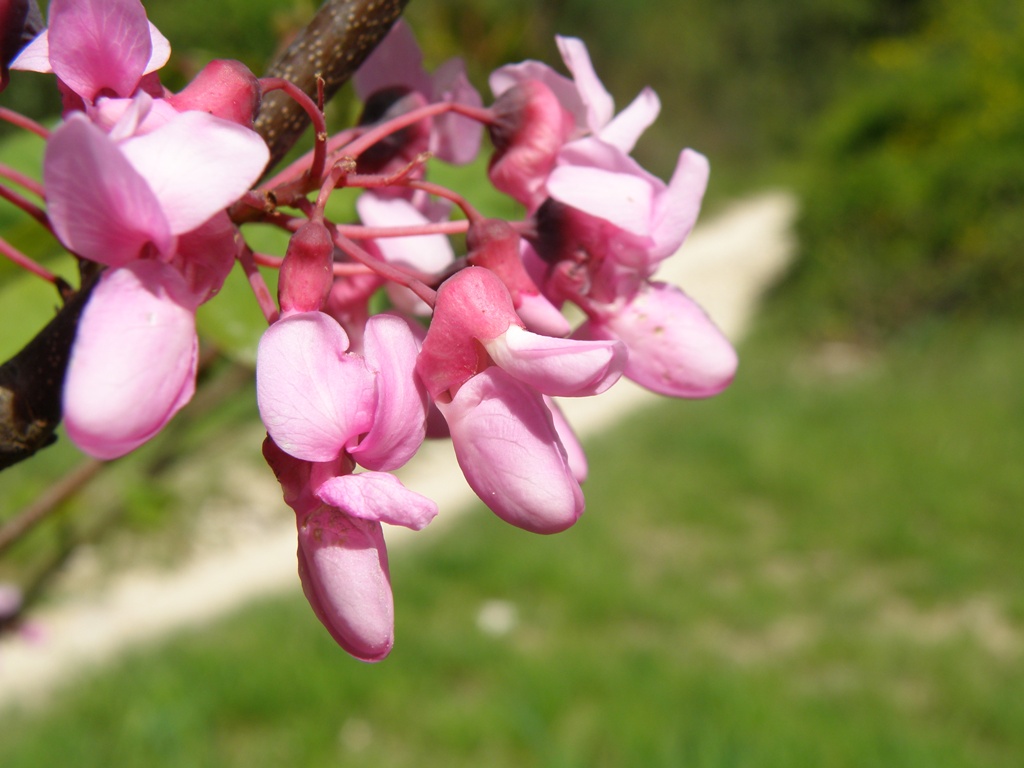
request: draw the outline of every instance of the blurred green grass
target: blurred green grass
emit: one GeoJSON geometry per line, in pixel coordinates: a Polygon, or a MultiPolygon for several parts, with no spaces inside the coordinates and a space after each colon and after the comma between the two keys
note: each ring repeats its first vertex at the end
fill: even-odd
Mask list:
{"type": "Polygon", "coordinates": [[[1016,471],[1024,448],[1019,327],[995,324],[931,325],[881,353],[855,348],[811,347],[776,326],[771,315],[742,351],[743,369],[733,389],[714,401],[658,404],[590,444],[589,509],[576,527],[557,537],[536,537],[511,529],[480,508],[432,545],[392,553],[399,637],[393,655],[379,666],[359,665],[335,647],[300,597],[263,602],[205,628],[128,655],[109,671],[85,674],[39,713],[5,712],[0,764],[8,768],[73,763],[80,766],[386,765],[391,766],[957,766],[1019,766],[1024,755],[1024,667],[1024,590],[1019,568],[1024,490],[1016,471]],[[477,615],[493,599],[513,607],[519,621],[503,636],[480,631],[477,615]]]}

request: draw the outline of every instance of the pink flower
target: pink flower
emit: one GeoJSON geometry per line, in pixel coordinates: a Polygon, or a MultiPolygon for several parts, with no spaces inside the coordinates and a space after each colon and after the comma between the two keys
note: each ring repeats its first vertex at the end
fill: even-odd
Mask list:
{"type": "Polygon", "coordinates": [[[295,313],[271,325],[261,341],[257,361],[257,401],[269,436],[263,452],[282,484],[287,502],[296,511],[299,536],[299,571],[305,593],[318,618],[342,647],[358,658],[373,662],[386,656],[393,643],[393,603],[381,522],[421,529],[437,514],[436,504],[406,488],[386,471],[401,466],[414,454],[425,436],[426,397],[413,372],[418,343],[404,319],[380,314],[367,321],[363,355],[351,353],[347,334],[335,320],[320,312],[295,313]],[[371,471],[352,474],[356,461],[371,471]]]}
{"type": "Polygon", "coordinates": [[[63,84],[89,104],[101,95],[128,97],[136,92],[144,75],[160,68],[166,63],[170,52],[169,43],[147,19],[144,8],[139,0],[51,0],[48,11],[49,27],[23,49],[10,68],[42,72],[53,72],[63,84]]]}
{"type": "Polygon", "coordinates": [[[612,386],[625,364],[623,345],[614,341],[583,341],[540,336],[525,330],[516,314],[508,291],[497,276],[482,267],[468,267],[447,280],[439,289],[434,315],[417,364],[417,371],[447,422],[457,457],[470,486],[493,511],[508,522],[533,532],[552,533],[571,526],[583,511],[583,496],[557,429],[543,396],[581,396],[597,394],[612,386]]]}
{"type": "Polygon", "coordinates": [[[703,156],[691,150],[682,151],[675,172],[667,185],[640,167],[620,149],[593,138],[574,141],[563,148],[546,185],[552,198],[538,211],[535,247],[548,267],[544,288],[553,299],[575,301],[589,316],[588,322],[575,334],[577,338],[624,340],[630,351],[624,375],[657,393],[679,397],[705,397],[718,393],[732,381],[738,360],[729,342],[691,299],[674,287],[649,281],[662,261],[677,251],[695,224],[708,175],[708,165],[703,156]]]}
{"type": "MultiPolygon", "coordinates": [[[[474,107],[482,106],[482,98],[467,78],[463,62],[456,58],[446,61],[431,75],[424,70],[422,53],[409,26],[399,19],[384,39],[363,63],[353,78],[357,97],[368,105],[375,97],[382,98],[390,105],[406,94],[416,94],[420,97],[403,103],[407,107],[440,102],[455,102],[474,107]]],[[[478,122],[456,114],[445,114],[432,118],[423,150],[402,152],[402,156],[410,160],[420,151],[429,151],[442,160],[455,164],[464,164],[473,160],[479,152],[482,131],[478,122]]],[[[380,113],[380,105],[375,105],[372,112],[380,113]]]]}
{"type": "Polygon", "coordinates": [[[78,112],[52,134],[43,160],[49,219],[58,238],[74,253],[112,268],[105,272],[84,310],[69,364],[64,393],[64,413],[70,437],[85,451],[102,459],[124,455],[153,436],[190,398],[194,389],[196,348],[194,309],[218,291],[234,260],[236,231],[222,211],[255,181],[268,158],[267,148],[254,132],[200,112],[183,113],[151,132],[117,141],[78,112]]]}
{"type": "Polygon", "coordinates": [[[495,149],[489,172],[492,183],[534,212],[547,196],[545,186],[559,151],[565,143],[586,136],[592,136],[626,153],[630,152],[641,134],[656,119],[661,105],[653,90],[646,87],[629,106],[616,116],[613,99],[596,75],[584,43],[576,38],[556,37],[563,60],[574,77],[569,79],[540,62],[528,61],[499,68],[490,76],[490,86],[497,99],[494,105],[495,121],[490,130],[495,149]]]}

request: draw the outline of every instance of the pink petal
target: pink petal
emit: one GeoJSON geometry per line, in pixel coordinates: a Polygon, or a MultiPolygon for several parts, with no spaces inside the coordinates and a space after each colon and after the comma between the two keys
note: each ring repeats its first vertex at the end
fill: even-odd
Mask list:
{"type": "Polygon", "coordinates": [[[9,68],[13,70],[28,71],[43,73],[52,73],[52,67],[50,63],[49,50],[48,30],[44,29],[39,35],[26,45],[12,61],[9,68]]]}
{"type": "Polygon", "coordinates": [[[265,143],[254,131],[237,124],[202,112],[190,111],[181,114],[174,120],[144,135],[127,140],[121,144],[121,149],[139,173],[147,182],[161,204],[173,233],[178,234],[195,229],[216,213],[233,203],[254,184],[262,172],[269,157],[269,151],[265,143]]]}
{"type": "Polygon", "coordinates": [[[696,398],[712,396],[727,387],[734,377],[738,362],[734,348],[697,304],[676,287],[656,281],[646,286],[624,307],[599,321],[591,321],[581,332],[595,338],[619,338],[630,348],[624,375],[656,393],[676,397],[696,398]]]}
{"type": "Polygon", "coordinates": [[[359,464],[369,469],[380,470],[392,470],[404,465],[417,451],[424,440],[426,427],[426,391],[414,373],[419,345],[406,321],[396,316],[380,314],[369,319],[366,324],[364,339],[365,365],[375,376],[377,390],[376,407],[372,427],[356,446],[349,445],[348,450],[359,464]]]}
{"type": "Polygon", "coordinates": [[[321,462],[336,460],[349,441],[371,427],[375,405],[375,395],[373,378],[359,357],[345,354],[350,342],[339,323],[320,311],[291,315],[275,323],[264,333],[257,351],[257,401],[261,417],[270,435],[280,448],[292,456],[309,461],[321,462]]]}
{"type": "MultiPolygon", "coordinates": [[[[453,113],[448,113],[434,117],[434,128],[432,132],[430,150],[443,161],[458,165],[466,164],[475,159],[480,149],[482,138],[482,127],[478,121],[453,113]]],[[[465,66],[461,59],[453,58],[445,62],[436,69],[433,76],[432,101],[447,101],[474,107],[482,107],[482,99],[478,91],[472,86],[465,72],[465,66]]]]}
{"type": "Polygon", "coordinates": [[[614,103],[612,97],[604,87],[594,70],[585,44],[577,38],[556,36],[556,41],[564,62],[572,74],[581,99],[586,108],[586,126],[595,133],[608,123],[614,113],[614,103]]]}
{"type": "Polygon", "coordinates": [[[428,96],[430,90],[430,79],[423,67],[423,56],[411,28],[400,19],[392,27],[386,36],[359,68],[353,78],[353,83],[358,99],[364,102],[377,91],[392,86],[404,86],[428,96]]]}
{"type": "Polygon", "coordinates": [[[91,124],[84,115],[75,114],[52,134],[45,153],[43,174],[51,222],[58,237],[69,250],[88,259],[112,266],[120,266],[138,258],[145,245],[152,243],[161,254],[168,254],[173,248],[173,237],[159,202],[146,182],[103,131],[91,124]]]}
{"type": "Polygon", "coordinates": [[[82,315],[67,373],[64,394],[64,420],[70,438],[85,452],[98,458],[109,459],[124,455],[154,436],[191,397],[194,390],[197,348],[193,300],[182,277],[170,266],[154,260],[141,260],[122,268],[105,271],[82,315]]]}
{"type": "Polygon", "coordinates": [[[659,261],[675,253],[695,225],[709,178],[709,163],[702,154],[686,148],[680,155],[675,170],[665,193],[656,199],[653,217],[653,237],[656,245],[651,252],[652,260],[659,261]]]}
{"type": "Polygon", "coordinates": [[[70,88],[87,101],[94,101],[97,96],[108,91],[123,98],[132,95],[145,71],[153,52],[150,29],[143,6],[139,0],[52,0],[48,12],[48,36],[53,72],[70,88]]]}
{"type": "Polygon", "coordinates": [[[581,484],[587,479],[588,471],[588,462],[582,445],[558,404],[552,398],[545,396],[544,401],[551,413],[554,426],[567,455],[568,462],[575,478],[581,484]]]}
{"type": "MultiPolygon", "coordinates": [[[[374,241],[384,259],[390,263],[405,266],[427,273],[439,273],[454,261],[454,251],[446,235],[437,234],[392,238],[380,238],[374,241]]],[[[387,199],[371,193],[363,193],[356,201],[357,211],[363,223],[369,226],[418,226],[430,223],[428,219],[407,200],[400,198],[387,199]]]]}
{"type": "Polygon", "coordinates": [[[166,64],[170,57],[171,47],[168,39],[150,22],[148,24],[152,50],[150,57],[145,66],[144,74],[149,74],[161,68],[166,64]]]}
{"type": "Polygon", "coordinates": [[[622,111],[596,133],[599,138],[627,154],[631,152],[640,136],[656,119],[660,111],[660,101],[653,89],[645,88],[626,109],[622,111]]]}
{"type": "Polygon", "coordinates": [[[365,661],[378,661],[389,655],[394,639],[394,609],[386,549],[380,523],[353,518],[336,509],[325,506],[307,516],[297,518],[299,575],[304,592],[317,617],[341,647],[355,657],[365,661]]]}
{"type": "Polygon", "coordinates": [[[488,507],[504,520],[523,529],[539,533],[554,533],[570,527],[584,511],[584,499],[548,410],[537,392],[494,366],[465,382],[450,404],[437,403],[449,426],[457,459],[469,484],[488,507]]]}
{"type": "Polygon", "coordinates": [[[548,179],[547,188],[551,197],[634,234],[645,235],[650,233],[650,223],[654,200],[654,191],[645,180],[632,175],[618,174],[600,169],[576,167],[561,165],[554,169],[548,179]]]}
{"type": "Polygon", "coordinates": [[[365,472],[358,474],[348,474],[334,477],[319,486],[316,493],[322,501],[355,517],[367,520],[402,526],[415,530],[421,530],[432,521],[438,511],[437,505],[431,500],[404,487],[395,476],[385,472],[365,472]]]}
{"type": "Polygon", "coordinates": [[[492,360],[507,373],[542,393],[552,396],[582,396],[595,395],[606,390],[619,379],[626,363],[626,349],[624,345],[611,341],[585,341],[542,336],[513,325],[501,337],[483,342],[492,360]]]}

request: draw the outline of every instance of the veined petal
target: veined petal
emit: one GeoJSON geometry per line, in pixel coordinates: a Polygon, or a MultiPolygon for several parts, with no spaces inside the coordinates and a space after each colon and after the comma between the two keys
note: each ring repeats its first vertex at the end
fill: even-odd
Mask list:
{"type": "Polygon", "coordinates": [[[52,134],[45,153],[43,173],[50,219],[58,238],[69,250],[91,260],[111,266],[120,266],[138,258],[143,248],[151,242],[161,254],[168,254],[173,248],[174,239],[160,203],[144,179],[103,131],[90,123],[84,115],[75,114],[52,134]]]}
{"type": "Polygon", "coordinates": [[[495,339],[482,341],[494,363],[511,375],[542,393],[552,396],[582,396],[595,395],[606,390],[619,379],[626,364],[626,347],[614,341],[586,341],[538,335],[516,326],[510,326],[505,334],[495,339]]]}
{"type": "Polygon", "coordinates": [[[109,270],[102,275],[82,315],[67,372],[64,393],[64,421],[70,438],[83,450],[97,458],[108,459],[124,455],[154,436],[191,397],[194,390],[198,341],[196,336],[193,299],[182,277],[171,266],[155,260],[139,260],[126,267],[109,270]]]}
{"type": "Polygon", "coordinates": [[[348,446],[348,450],[359,464],[369,469],[390,470],[404,465],[417,451],[424,440],[426,428],[426,391],[414,372],[419,345],[406,321],[396,316],[380,314],[372,317],[366,323],[364,339],[365,366],[374,374],[376,383],[376,408],[372,425],[366,435],[357,444],[348,446]]]}
{"type": "Polygon", "coordinates": [[[297,517],[298,533],[298,570],[304,593],[318,618],[338,644],[350,654],[364,661],[378,661],[389,655],[394,639],[394,610],[386,548],[380,523],[353,518],[336,509],[325,506],[308,515],[297,517]]]}
{"type": "Polygon", "coordinates": [[[625,342],[630,351],[624,375],[656,393],[676,397],[696,398],[712,396],[723,390],[733,379],[737,366],[737,356],[731,344],[696,303],[675,286],[657,282],[648,284],[626,305],[598,322],[592,321],[583,327],[582,332],[596,338],[618,338],[625,342]]]}
{"type": "Polygon", "coordinates": [[[48,9],[50,62],[54,73],[72,90],[87,101],[93,101],[100,93],[108,90],[123,98],[132,95],[145,71],[153,52],[150,27],[140,0],[52,0],[48,9]]]}
{"type": "Polygon", "coordinates": [[[261,339],[257,353],[257,401],[261,417],[269,434],[281,449],[295,457],[309,461],[322,462],[336,460],[349,441],[371,427],[375,406],[375,394],[373,378],[359,357],[345,354],[349,344],[348,336],[334,319],[320,312],[305,312],[284,318],[270,326],[261,339]]]}
{"type": "Polygon", "coordinates": [[[437,403],[448,424],[457,459],[469,484],[484,503],[502,519],[523,529],[539,533],[555,533],[571,526],[584,511],[584,499],[554,425],[550,413],[537,392],[498,368],[492,367],[466,381],[450,403],[437,403]]]}
{"type": "Polygon", "coordinates": [[[235,123],[202,112],[190,111],[182,113],[174,120],[144,135],[131,138],[121,143],[121,150],[139,173],[147,182],[161,204],[173,233],[180,234],[195,229],[216,213],[233,203],[255,183],[269,159],[269,150],[260,136],[253,131],[235,123]]]}
{"type": "Polygon", "coordinates": [[[321,484],[316,491],[317,496],[324,502],[352,516],[367,520],[402,526],[415,530],[421,530],[432,521],[438,511],[437,505],[431,500],[406,488],[395,476],[386,472],[364,472],[357,474],[348,474],[334,477],[321,484]]]}

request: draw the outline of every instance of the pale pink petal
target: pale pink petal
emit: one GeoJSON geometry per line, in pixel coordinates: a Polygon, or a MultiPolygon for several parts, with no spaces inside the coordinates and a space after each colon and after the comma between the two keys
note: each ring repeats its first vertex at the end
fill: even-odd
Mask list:
{"type": "Polygon", "coordinates": [[[572,74],[581,99],[586,109],[586,126],[595,133],[608,123],[614,113],[614,103],[612,97],[604,87],[594,70],[585,44],[577,38],[556,36],[556,41],[564,62],[572,74]]]}
{"type": "Polygon", "coordinates": [[[665,193],[656,200],[653,215],[653,237],[655,245],[651,252],[652,260],[659,261],[671,255],[677,251],[695,224],[709,177],[709,164],[704,156],[694,150],[684,149],[680,155],[675,170],[665,193]]]}
{"type": "Polygon", "coordinates": [[[120,147],[132,164],[149,185],[162,205],[173,233],[178,234],[195,229],[214,214],[232,204],[256,182],[269,159],[269,150],[260,136],[253,131],[240,125],[202,112],[191,111],[180,114],[177,118],[153,131],[123,142],[120,147]]]}
{"type": "Polygon", "coordinates": [[[426,391],[414,372],[419,346],[405,319],[392,315],[379,314],[367,320],[364,337],[365,365],[375,376],[377,390],[375,415],[369,432],[355,445],[350,443],[348,450],[360,465],[372,470],[392,470],[404,465],[416,452],[424,440],[426,427],[426,391]]]}
{"type": "Polygon", "coordinates": [[[576,85],[572,80],[558,73],[548,65],[537,61],[530,60],[514,64],[506,65],[492,72],[489,78],[489,85],[495,97],[499,97],[512,88],[530,81],[536,81],[541,83],[553,92],[561,106],[572,114],[580,125],[586,125],[586,110],[576,85]]]}
{"type": "Polygon", "coordinates": [[[394,609],[386,549],[380,523],[353,518],[335,509],[325,506],[304,517],[298,517],[298,570],[304,592],[317,617],[341,647],[355,657],[365,661],[378,661],[389,655],[394,639],[394,609]]]}
{"type": "Polygon", "coordinates": [[[375,404],[374,380],[358,356],[345,355],[350,341],[341,326],[332,318],[320,312],[308,312],[290,316],[271,325],[261,339],[257,353],[257,401],[261,417],[270,435],[282,450],[297,458],[317,462],[332,461],[340,455],[349,441],[371,427],[375,404]]]}
{"type": "Polygon", "coordinates": [[[104,272],[82,315],[67,372],[64,394],[64,420],[69,437],[83,450],[98,458],[109,459],[124,455],[154,436],[191,397],[194,391],[197,349],[193,300],[182,277],[170,266],[154,260],[144,260],[104,272]]]}
{"type": "Polygon", "coordinates": [[[495,367],[491,367],[464,383],[450,404],[437,403],[449,426],[457,459],[470,486],[489,508],[506,521],[521,528],[538,533],[554,533],[570,527],[584,511],[584,498],[553,423],[551,414],[536,391],[495,367]]]}
{"type": "Polygon", "coordinates": [[[169,59],[171,50],[169,40],[150,22],[148,22],[152,51],[144,70],[144,74],[148,74],[157,70],[164,66],[169,59]]]}
{"type": "MultiPolygon", "coordinates": [[[[438,273],[448,267],[454,259],[454,251],[446,235],[437,234],[392,238],[379,238],[375,242],[384,259],[390,263],[405,266],[425,273],[438,273]]],[[[431,222],[407,200],[400,198],[387,199],[371,193],[363,193],[357,200],[356,205],[361,221],[368,226],[392,227],[405,226],[421,226],[431,222]]]]}
{"type": "Polygon", "coordinates": [[[529,330],[549,336],[564,337],[571,333],[572,327],[561,311],[546,298],[538,293],[521,293],[519,297],[519,303],[516,307],[516,312],[529,330]]]}
{"type": "Polygon", "coordinates": [[[50,63],[48,34],[48,30],[44,29],[39,35],[26,45],[12,61],[9,68],[13,70],[28,71],[43,73],[52,73],[52,67],[50,63]]]}
{"type": "Polygon", "coordinates": [[[179,237],[175,255],[171,263],[181,272],[199,304],[204,303],[218,293],[235,262],[238,230],[225,212],[220,212],[198,228],[179,237]]]}
{"type": "Polygon", "coordinates": [[[553,170],[547,181],[548,191],[551,197],[634,234],[643,235],[649,234],[651,217],[654,203],[654,189],[643,179],[635,176],[615,173],[601,169],[560,165],[553,170]]]}
{"type": "Polygon", "coordinates": [[[430,79],[423,67],[423,56],[411,28],[400,19],[392,27],[386,36],[361,65],[353,77],[353,83],[358,99],[364,102],[377,91],[394,86],[403,86],[426,95],[430,93],[430,79]]]}
{"type": "MultiPolygon", "coordinates": [[[[452,112],[435,117],[431,138],[430,150],[441,160],[458,165],[469,163],[479,154],[482,138],[482,125],[477,121],[452,112]]],[[[432,102],[446,101],[473,107],[482,107],[482,99],[478,91],[472,86],[465,72],[465,66],[461,59],[453,58],[440,65],[434,72],[432,102]]]]}
{"type": "Polygon", "coordinates": [[[415,530],[421,530],[434,519],[438,511],[437,505],[431,500],[404,487],[395,476],[386,472],[363,472],[332,477],[317,488],[316,494],[322,501],[355,517],[367,520],[402,526],[415,530]]]}
{"type": "Polygon", "coordinates": [[[140,0],[52,0],[48,10],[48,37],[53,71],[68,87],[87,101],[93,101],[99,94],[109,92],[124,97],[132,95],[145,71],[153,52],[150,27],[140,0]]]}
{"type": "Polygon", "coordinates": [[[589,396],[605,391],[618,380],[626,363],[626,350],[624,345],[611,341],[585,341],[542,336],[513,325],[500,337],[482,342],[494,363],[511,375],[542,393],[553,396],[589,396]]]}
{"type": "Polygon", "coordinates": [[[731,383],[737,367],[737,356],[731,344],[697,304],[676,287],[657,281],[644,287],[629,303],[600,321],[590,321],[580,332],[595,338],[619,338],[628,346],[629,354],[624,375],[656,393],[677,397],[707,397],[717,394],[731,383]]]}
{"type": "Polygon", "coordinates": [[[552,398],[545,396],[544,401],[551,413],[554,426],[567,455],[568,462],[577,481],[582,484],[587,479],[588,471],[588,463],[585,452],[579,440],[558,404],[552,398]]]}
{"type": "Polygon", "coordinates": [[[88,259],[112,266],[120,266],[138,258],[144,247],[151,242],[161,254],[171,253],[174,240],[159,202],[145,181],[103,131],[90,123],[84,115],[76,114],[52,134],[45,153],[43,173],[50,219],[58,238],[69,250],[88,259]]]}
{"type": "Polygon", "coordinates": [[[652,88],[645,88],[628,107],[623,110],[596,133],[599,138],[627,154],[631,152],[640,136],[656,119],[660,111],[660,101],[652,88]]]}

